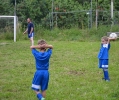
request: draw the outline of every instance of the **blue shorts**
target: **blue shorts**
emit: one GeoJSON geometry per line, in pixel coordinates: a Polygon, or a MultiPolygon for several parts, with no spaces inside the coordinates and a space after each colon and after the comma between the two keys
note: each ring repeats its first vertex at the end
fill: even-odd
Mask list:
{"type": "Polygon", "coordinates": [[[99,59],[99,63],[98,67],[101,68],[106,69],[104,68],[108,68],[108,59],[99,59]]]}
{"type": "Polygon", "coordinates": [[[47,90],[48,86],[49,78],[49,74],[48,70],[37,70],[34,75],[34,77],[32,83],[32,89],[37,91],[41,90],[42,91],[47,90]]]}
{"type": "Polygon", "coordinates": [[[28,38],[34,37],[34,33],[30,33],[32,34],[28,34],[28,38]]]}

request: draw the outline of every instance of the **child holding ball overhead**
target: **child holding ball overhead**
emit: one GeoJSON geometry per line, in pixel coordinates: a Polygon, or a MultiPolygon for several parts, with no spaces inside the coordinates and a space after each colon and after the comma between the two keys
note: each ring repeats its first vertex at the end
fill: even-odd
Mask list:
{"type": "Polygon", "coordinates": [[[116,40],[116,38],[112,38],[105,36],[104,35],[101,39],[101,47],[98,55],[99,63],[98,67],[103,69],[104,77],[103,79],[105,79],[105,81],[110,81],[108,70],[108,64],[109,56],[110,42],[112,40],[116,40]]]}
{"type": "Polygon", "coordinates": [[[53,47],[52,45],[48,45],[45,40],[40,40],[39,39],[38,44],[39,45],[33,46],[30,47],[32,51],[32,53],[35,59],[36,67],[36,71],[34,75],[34,77],[32,83],[32,88],[35,92],[37,96],[38,100],[45,100],[46,95],[46,91],[48,87],[49,77],[49,71],[48,73],[49,66],[49,62],[52,52],[53,47]],[[35,50],[38,49],[39,49],[39,51],[35,50]]]}

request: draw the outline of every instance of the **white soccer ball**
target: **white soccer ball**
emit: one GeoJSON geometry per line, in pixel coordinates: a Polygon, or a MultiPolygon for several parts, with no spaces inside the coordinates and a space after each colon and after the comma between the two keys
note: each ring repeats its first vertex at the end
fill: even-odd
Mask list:
{"type": "Polygon", "coordinates": [[[117,34],[116,33],[112,33],[108,36],[111,38],[115,38],[113,39],[117,38],[117,34]]]}

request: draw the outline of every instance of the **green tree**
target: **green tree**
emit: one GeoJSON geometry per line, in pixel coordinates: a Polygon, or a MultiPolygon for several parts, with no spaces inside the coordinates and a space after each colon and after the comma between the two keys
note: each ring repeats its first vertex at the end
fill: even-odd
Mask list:
{"type": "MultiPolygon", "coordinates": [[[[20,22],[22,23],[22,26],[23,28],[26,23],[26,19],[29,17],[32,19],[35,24],[40,24],[44,26],[45,27],[49,27],[52,20],[52,1],[54,1],[53,4],[53,12],[61,12],[59,13],[53,13],[53,23],[55,27],[58,22],[57,28],[58,27],[67,27],[69,28],[73,26],[77,26],[81,28],[86,27],[88,23],[87,22],[88,16],[86,13],[91,11],[91,0],[16,0],[17,5],[17,9],[16,13],[18,17],[20,22]],[[74,10],[75,12],[74,14],[73,12],[74,10]],[[72,13],[68,13],[71,12],[72,11],[72,13]]],[[[98,15],[98,21],[102,22],[110,22],[110,8],[111,0],[92,0],[92,15],[93,23],[95,22],[96,12],[95,13],[96,8],[99,10],[98,15]]],[[[15,0],[0,0],[0,15],[14,15],[14,6],[15,0]]],[[[114,10],[119,10],[119,0],[114,0],[114,10]]],[[[117,17],[118,19],[117,13],[116,13],[115,17],[117,17]]],[[[90,15],[89,18],[91,18],[90,15]]]]}
{"type": "Polygon", "coordinates": [[[25,25],[26,21],[25,21],[29,16],[33,21],[33,22],[37,24],[41,22],[41,19],[45,17],[48,13],[48,9],[46,8],[48,8],[48,4],[43,0],[28,0],[30,1],[26,0],[24,0],[20,2],[17,6],[17,16],[19,17],[19,21],[21,21],[23,27],[25,25]]]}
{"type": "Polygon", "coordinates": [[[11,5],[10,0],[0,0],[0,15],[14,15],[14,8],[12,4],[11,5]]]}
{"type": "Polygon", "coordinates": [[[115,10],[118,10],[119,12],[119,0],[114,0],[114,4],[115,10]]]}

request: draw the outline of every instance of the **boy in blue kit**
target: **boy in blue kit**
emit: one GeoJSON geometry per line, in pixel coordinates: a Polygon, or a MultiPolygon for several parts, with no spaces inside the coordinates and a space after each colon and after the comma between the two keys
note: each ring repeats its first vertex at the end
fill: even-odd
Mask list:
{"type": "Polygon", "coordinates": [[[34,75],[34,77],[32,83],[32,88],[35,92],[37,96],[38,99],[41,100],[45,100],[46,93],[47,87],[48,89],[49,75],[49,71],[48,73],[49,65],[49,60],[51,56],[53,47],[52,45],[48,45],[45,41],[46,40],[40,40],[39,39],[38,44],[37,46],[32,46],[30,47],[32,51],[32,53],[34,56],[36,64],[36,71],[34,75]],[[37,49],[41,50],[39,51],[35,50],[37,49]],[[40,91],[41,89],[41,93],[40,91]]]}
{"type": "Polygon", "coordinates": [[[28,33],[28,38],[30,38],[31,44],[32,45],[34,45],[34,39],[33,41],[34,31],[34,27],[33,23],[32,23],[30,18],[28,18],[27,21],[28,24],[27,27],[26,31],[22,34],[28,33]]]}
{"type": "Polygon", "coordinates": [[[101,47],[98,55],[99,63],[99,68],[102,68],[103,69],[104,77],[105,81],[110,81],[109,75],[108,72],[108,65],[109,53],[108,52],[110,48],[110,42],[111,40],[115,40],[117,39],[106,37],[108,36],[103,36],[101,39],[101,47]]]}

